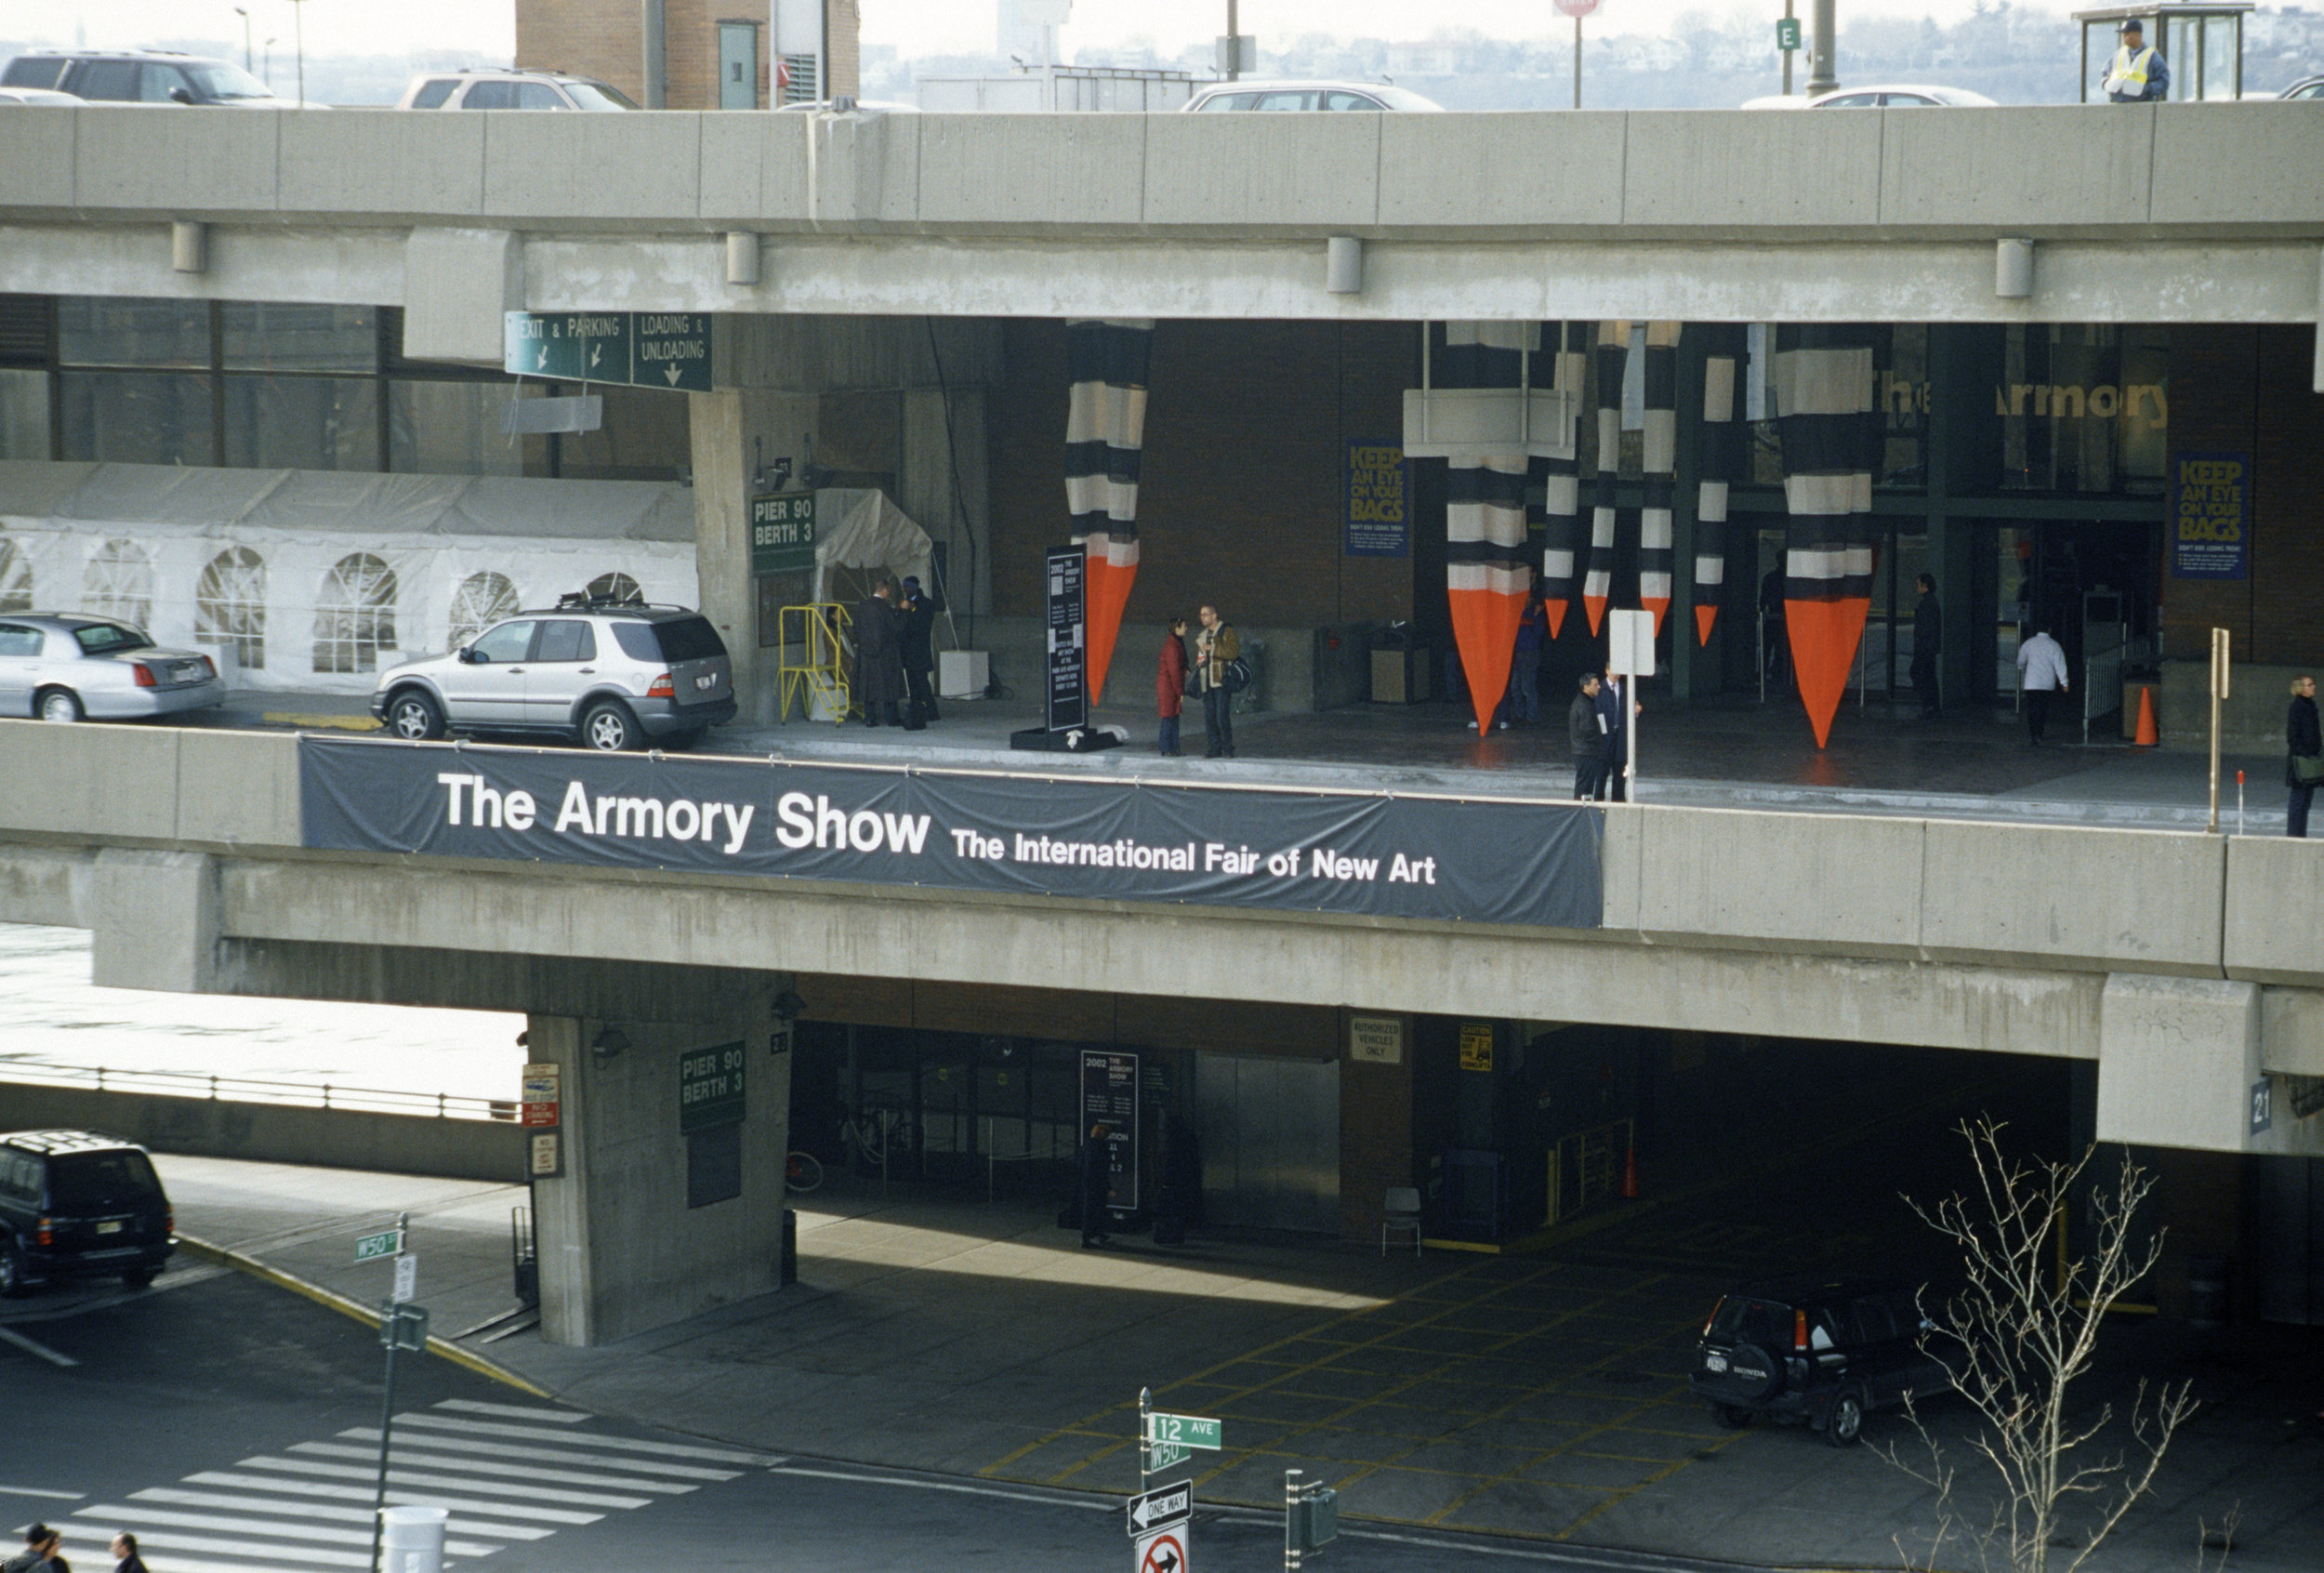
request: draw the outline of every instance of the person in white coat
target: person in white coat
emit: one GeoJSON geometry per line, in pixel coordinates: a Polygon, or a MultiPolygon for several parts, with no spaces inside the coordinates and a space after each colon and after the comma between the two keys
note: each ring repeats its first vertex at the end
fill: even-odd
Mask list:
{"type": "Polygon", "coordinates": [[[2016,657],[2030,745],[2039,747],[2044,737],[2053,694],[2071,691],[2067,663],[2063,649],[2045,628],[2039,628],[2020,645],[2016,657]]]}

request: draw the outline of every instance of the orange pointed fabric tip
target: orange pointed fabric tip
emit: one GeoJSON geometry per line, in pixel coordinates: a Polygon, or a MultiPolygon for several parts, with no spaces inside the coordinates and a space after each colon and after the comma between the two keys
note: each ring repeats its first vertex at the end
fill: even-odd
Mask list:
{"type": "Polygon", "coordinates": [[[1650,611],[1654,616],[1654,628],[1656,636],[1659,637],[1670,603],[1669,597],[1641,597],[1642,608],[1650,611]]]}
{"type": "Polygon", "coordinates": [[[1506,690],[1525,597],[1487,589],[1457,589],[1447,592],[1456,640],[1475,714],[1480,739],[1491,732],[1493,716],[1506,690]]]}
{"type": "Polygon", "coordinates": [[[1563,599],[1548,599],[1544,601],[1550,634],[1550,639],[1553,641],[1561,636],[1562,625],[1568,608],[1568,601],[1563,599]]]}
{"type": "Polygon", "coordinates": [[[1108,562],[1103,555],[1092,554],[1087,560],[1085,584],[1086,681],[1091,705],[1102,701],[1110,661],[1119,631],[1121,618],[1138,570],[1135,563],[1118,564],[1108,562]]]}
{"type": "Polygon", "coordinates": [[[2146,747],[2159,747],[2159,739],[2152,687],[2143,685],[2140,690],[2140,697],[2134,739],[2134,746],[2146,747]]]}
{"type": "Polygon", "coordinates": [[[1842,702],[1868,612],[1868,598],[1854,598],[1833,601],[1786,600],[1789,641],[1802,702],[1820,749],[1827,746],[1830,725],[1842,702]]]}
{"type": "Polygon", "coordinates": [[[1590,632],[1593,638],[1599,635],[1604,614],[1608,599],[1601,596],[1585,596],[1584,603],[1590,632]]]}
{"type": "Polygon", "coordinates": [[[1696,618],[1698,633],[1698,647],[1707,647],[1717,617],[1718,610],[1717,605],[1699,605],[1695,608],[1696,618]]]}

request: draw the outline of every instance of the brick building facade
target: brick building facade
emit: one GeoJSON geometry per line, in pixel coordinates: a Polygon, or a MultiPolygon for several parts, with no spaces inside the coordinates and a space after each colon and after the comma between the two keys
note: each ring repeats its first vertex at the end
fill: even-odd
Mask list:
{"type": "MultiPolygon", "coordinates": [[[[643,72],[644,8],[640,0],[516,0],[516,65],[557,69],[600,77],[643,105],[648,99],[643,72]]],[[[775,108],[772,76],[775,49],[769,40],[771,14],[767,0],[664,0],[665,107],[675,111],[720,108],[720,23],[746,20],[759,26],[757,104],[775,108]]],[[[822,0],[829,85],[818,97],[851,96],[858,92],[860,52],[860,0],[822,0]]]]}

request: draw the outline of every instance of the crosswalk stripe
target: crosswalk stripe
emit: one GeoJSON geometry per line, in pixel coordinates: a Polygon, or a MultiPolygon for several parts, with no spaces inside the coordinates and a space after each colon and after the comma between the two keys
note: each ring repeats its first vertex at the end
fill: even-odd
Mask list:
{"type": "MultiPolygon", "coordinates": [[[[334,1551],[316,1547],[276,1547],[245,1538],[223,1539],[139,1529],[139,1552],[206,1552],[229,1555],[235,1559],[228,1566],[236,1573],[285,1573],[283,1569],[257,1566],[261,1564],[286,1563],[297,1568],[317,1569],[344,1567],[368,1569],[373,1563],[367,1550],[362,1553],[334,1551]]],[[[178,1558],[171,1557],[171,1573],[186,1565],[178,1558]]]]}
{"type": "MultiPolygon", "coordinates": [[[[256,1568],[246,1561],[225,1562],[171,1554],[166,1559],[167,1573],[293,1573],[289,1568],[256,1568]]],[[[140,1553],[164,1548],[163,1538],[139,1533],[140,1553]]],[[[366,1557],[363,1565],[369,1566],[366,1557]]],[[[310,1568],[317,1565],[306,1564],[310,1568]]]]}
{"type": "MultiPolygon", "coordinates": [[[[206,1508],[218,1508],[294,1519],[308,1518],[364,1526],[366,1535],[376,1515],[372,1509],[256,1495],[245,1492],[191,1491],[175,1487],[144,1488],[131,1494],[131,1500],[206,1508]]],[[[553,1529],[452,1516],[448,1521],[449,1532],[524,1540],[544,1539],[554,1533],[553,1529]]],[[[450,1508],[449,1503],[436,1502],[428,1505],[450,1508]]]]}
{"type": "MultiPolygon", "coordinates": [[[[411,1437],[407,1438],[419,1447],[449,1453],[473,1453],[561,1464],[619,1468],[638,1476],[667,1476],[682,1480],[721,1482],[738,1478],[738,1472],[688,1464],[666,1463],[644,1458],[614,1457],[592,1451],[522,1445],[489,1439],[429,1434],[411,1437]]],[[[380,1432],[372,1428],[350,1428],[335,1434],[341,1439],[378,1444],[380,1432]]]]}
{"type": "Polygon", "coordinates": [[[577,1424],[590,1418],[587,1413],[568,1410],[513,1405],[467,1399],[449,1399],[439,1402],[434,1408],[522,1420],[541,1420],[564,1424],[577,1424]]]}
{"type": "MultiPolygon", "coordinates": [[[[527,1500],[570,1503],[577,1506],[628,1510],[651,1505],[652,1498],[555,1489],[530,1482],[499,1481],[390,1467],[388,1479],[394,1485],[420,1487],[445,1487],[474,1492],[520,1496],[527,1500]]],[[[376,1465],[340,1464],[307,1460],[258,1456],[242,1460],[236,1467],[267,1470],[337,1479],[376,1481],[376,1465]]]]}
{"type": "MultiPolygon", "coordinates": [[[[678,1459],[689,1459],[764,1468],[780,1461],[774,1456],[757,1452],[680,1444],[642,1441],[591,1434],[586,1438],[591,1447],[678,1459]]],[[[468,1420],[424,1411],[397,1415],[397,1421],[479,1434],[566,1442],[574,1439],[567,1434],[535,1426],[468,1420]]]]}
{"type": "MultiPolygon", "coordinates": [[[[186,1475],[184,1484],[247,1488],[266,1492],[369,1503],[376,1500],[373,1487],[332,1484],[270,1474],[250,1474],[211,1471],[186,1475]]],[[[567,1526],[580,1526],[601,1521],[605,1514],[390,1488],[386,1494],[390,1503],[441,1506],[451,1510],[500,1514],[512,1519],[529,1519],[567,1526]]]]}
{"type": "MultiPolygon", "coordinates": [[[[394,1454],[405,1463],[577,1486],[600,1486],[613,1488],[680,1493],[699,1489],[695,1485],[627,1476],[604,1475],[524,1464],[505,1463],[452,1455],[429,1453],[402,1449],[394,1454]]],[[[376,1460],[376,1440],[369,1447],[330,1443],[305,1442],[293,1445],[289,1451],[327,1457],[376,1460]]]]}
{"type": "MultiPolygon", "coordinates": [[[[167,1527],[230,1531],[285,1541],[312,1541],[327,1544],[371,1546],[372,1529],[339,1529],[246,1516],[224,1516],[154,1508],[124,1503],[111,1503],[76,1511],[74,1517],[106,1518],[131,1525],[152,1524],[167,1527]]],[[[499,1548],[490,1544],[447,1540],[444,1549],[451,1555],[487,1556],[499,1548]]]]}

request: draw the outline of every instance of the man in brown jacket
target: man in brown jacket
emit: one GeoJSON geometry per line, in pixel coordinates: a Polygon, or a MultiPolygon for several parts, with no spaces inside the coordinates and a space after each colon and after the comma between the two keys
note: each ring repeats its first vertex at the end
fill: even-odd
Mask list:
{"type": "Polygon", "coordinates": [[[1197,684],[1203,698],[1208,747],[1206,758],[1235,758],[1230,709],[1233,694],[1226,686],[1226,667],[1239,656],[1239,641],[1234,629],[1223,622],[1215,607],[1207,603],[1198,610],[1201,626],[1195,641],[1197,684]]]}

